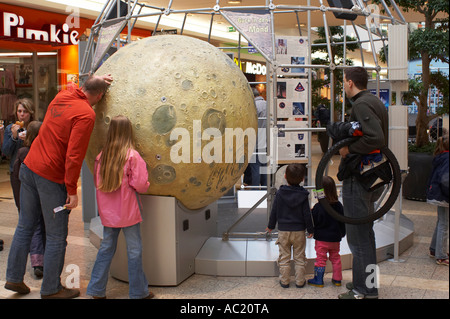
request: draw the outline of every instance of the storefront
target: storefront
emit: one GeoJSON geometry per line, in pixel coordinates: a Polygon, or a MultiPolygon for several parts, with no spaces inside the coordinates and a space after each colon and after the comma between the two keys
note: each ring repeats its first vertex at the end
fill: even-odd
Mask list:
{"type": "Polygon", "coordinates": [[[267,72],[266,67],[266,63],[257,61],[247,60],[241,59],[240,61],[235,57],[233,53],[227,53],[234,61],[240,68],[250,83],[257,83],[251,85],[256,87],[264,99],[267,99],[266,84],[265,85],[266,79],[266,74],[267,72]]]}
{"type": "Polygon", "coordinates": [[[78,37],[93,24],[92,20],[80,18],[70,12],[66,15],[9,5],[2,4],[0,10],[0,108],[1,114],[0,119],[4,121],[5,125],[15,120],[14,103],[19,98],[29,98],[33,101],[35,109],[35,119],[43,120],[48,105],[60,89],[64,89],[69,81],[78,82],[78,37]]]}

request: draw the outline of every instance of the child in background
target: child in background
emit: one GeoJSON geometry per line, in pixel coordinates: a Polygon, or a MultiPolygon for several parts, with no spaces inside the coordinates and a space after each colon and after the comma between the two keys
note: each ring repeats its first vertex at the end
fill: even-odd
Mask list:
{"type": "Polygon", "coordinates": [[[436,263],[439,265],[449,266],[448,249],[449,210],[449,137],[448,133],[443,136],[438,138],[434,154],[434,158],[432,163],[433,167],[428,183],[427,196],[427,202],[434,205],[437,205],[437,222],[429,248],[430,256],[436,259],[436,263]]]}
{"type": "MultiPolygon", "coordinates": [[[[31,121],[28,125],[24,141],[23,142],[23,147],[18,148],[16,155],[11,176],[11,183],[17,207],[20,214],[20,199],[19,201],[21,183],[19,177],[20,167],[28,153],[32,144],[39,132],[42,122],[36,121],[31,121]]],[[[44,221],[41,216],[33,234],[30,247],[30,256],[31,266],[33,267],[35,276],[39,279],[43,277],[44,252],[45,250],[45,237],[46,237],[44,221]]],[[[38,207],[36,208],[40,210],[42,208],[38,207]]]]}
{"type": "Polygon", "coordinates": [[[90,282],[87,289],[87,294],[93,296],[94,299],[106,299],[106,289],[109,273],[110,265],[116,249],[118,237],[121,229],[124,233],[127,246],[129,289],[129,295],[131,299],[151,299],[154,295],[148,289],[148,282],[143,270],[142,259],[142,245],[140,231],[141,216],[139,198],[136,194],[147,192],[149,185],[146,163],[134,147],[134,136],[131,122],[127,117],[120,115],[111,119],[106,142],[101,153],[97,157],[95,161],[94,175],[99,213],[104,228],[103,237],[92,272],[90,282]]]}
{"type": "MultiPolygon", "coordinates": [[[[329,255],[329,259],[332,264],[333,273],[332,278],[332,283],[337,286],[341,286],[342,276],[342,268],[340,254],[340,241],[345,235],[345,224],[336,220],[328,214],[320,203],[316,203],[312,210],[312,214],[314,222],[314,233],[316,256],[313,279],[308,280],[308,284],[313,286],[320,287],[324,286],[323,280],[327,258],[327,252],[329,255]]],[[[330,176],[323,176],[323,186],[325,195],[332,208],[343,216],[343,206],[338,200],[335,182],[330,176]]]]}
{"type": "Polygon", "coordinates": [[[287,166],[285,176],[288,185],[282,185],[277,192],[273,204],[269,220],[268,226],[266,230],[270,232],[274,229],[278,221],[278,238],[276,243],[279,247],[279,257],[278,261],[280,276],[280,285],[284,288],[288,288],[290,283],[291,265],[290,267],[291,253],[291,247],[293,250],[293,257],[295,265],[295,279],[297,288],[302,288],[305,284],[306,254],[305,256],[306,238],[305,229],[309,233],[308,238],[311,238],[314,232],[309,202],[309,193],[299,184],[303,181],[306,169],[302,164],[291,164],[287,166]]]}

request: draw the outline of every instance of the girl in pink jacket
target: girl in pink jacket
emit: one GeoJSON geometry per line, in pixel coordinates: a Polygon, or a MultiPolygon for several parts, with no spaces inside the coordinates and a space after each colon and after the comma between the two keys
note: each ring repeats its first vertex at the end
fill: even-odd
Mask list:
{"type": "Polygon", "coordinates": [[[147,192],[149,185],[146,163],[134,148],[134,136],[131,122],[126,116],[118,115],[111,120],[106,142],[102,151],[97,157],[95,163],[94,176],[99,214],[104,227],[103,238],[92,272],[90,282],[87,289],[87,294],[93,296],[93,299],[106,298],[106,287],[108,279],[110,266],[117,244],[117,240],[121,229],[124,233],[127,245],[129,288],[129,295],[131,299],[151,298],[155,295],[148,291],[148,282],[143,271],[142,260],[142,245],[140,231],[141,216],[139,194],[147,192]]]}

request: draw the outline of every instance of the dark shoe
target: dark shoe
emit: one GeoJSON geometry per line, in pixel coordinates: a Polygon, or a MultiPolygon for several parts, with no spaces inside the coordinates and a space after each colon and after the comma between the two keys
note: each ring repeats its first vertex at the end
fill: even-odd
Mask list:
{"type": "Polygon", "coordinates": [[[429,256],[430,258],[434,258],[435,256],[435,251],[431,249],[429,251],[429,256]]]}
{"type": "Polygon", "coordinates": [[[34,267],[34,275],[39,279],[41,279],[43,276],[43,267],[41,266],[38,266],[34,267]]]}
{"type": "Polygon", "coordinates": [[[283,288],[289,288],[290,284],[289,286],[289,282],[288,284],[283,284],[280,280],[280,286],[283,288]]]}
{"type": "Polygon", "coordinates": [[[0,240],[0,251],[2,251],[4,247],[2,246],[4,246],[4,242],[1,238],[0,240]]]}
{"type": "Polygon", "coordinates": [[[69,299],[78,297],[80,295],[80,291],[77,289],[70,289],[63,287],[60,291],[54,294],[48,295],[42,295],[41,293],[41,299],[69,299]]]}
{"type": "Polygon", "coordinates": [[[345,293],[338,295],[338,298],[341,299],[378,299],[378,296],[376,296],[360,295],[356,293],[352,290],[351,290],[346,293],[345,293]]]}
{"type": "Polygon", "coordinates": [[[305,280],[304,283],[301,285],[296,284],[296,287],[299,288],[303,288],[305,286],[306,282],[305,280]]]}
{"type": "MultiPolygon", "coordinates": [[[[435,258],[435,251],[431,249],[429,251],[429,257],[431,258],[435,258]]],[[[449,257],[449,253],[447,253],[447,257],[449,257]]]]}
{"type": "Polygon", "coordinates": [[[146,297],[142,298],[143,299],[152,299],[155,295],[151,292],[148,293],[150,294],[146,297]]]}
{"type": "Polygon", "coordinates": [[[332,279],[332,284],[334,284],[336,286],[341,286],[341,281],[336,280],[332,279]]]}
{"type": "Polygon", "coordinates": [[[6,282],[5,287],[4,285],[5,289],[7,289],[16,292],[20,294],[27,294],[30,292],[30,288],[23,282],[18,283],[6,282]]]}

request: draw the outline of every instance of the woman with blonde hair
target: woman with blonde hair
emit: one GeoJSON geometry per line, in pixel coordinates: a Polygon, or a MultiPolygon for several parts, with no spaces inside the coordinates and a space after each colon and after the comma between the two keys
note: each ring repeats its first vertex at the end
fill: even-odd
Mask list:
{"type": "MultiPolygon", "coordinates": [[[[13,168],[15,160],[16,160],[17,152],[23,145],[26,135],[26,131],[29,124],[34,118],[34,108],[33,103],[29,98],[24,98],[16,101],[14,106],[15,110],[16,122],[9,124],[6,128],[4,134],[4,138],[2,146],[2,153],[10,158],[10,172],[12,177],[13,168]]],[[[11,178],[11,183],[13,190],[14,197],[17,209],[20,210],[19,198],[18,196],[19,190],[14,188],[13,182],[11,178]]]]}
{"type": "Polygon", "coordinates": [[[146,163],[134,147],[134,136],[131,122],[127,117],[120,115],[112,118],[103,150],[97,157],[95,161],[94,176],[99,214],[104,227],[103,238],[92,272],[91,279],[87,289],[87,294],[93,296],[94,299],[106,299],[106,288],[110,265],[116,249],[118,234],[123,230],[127,245],[129,289],[129,296],[133,299],[148,299],[154,296],[148,289],[148,282],[143,271],[142,260],[142,246],[140,232],[140,223],[142,219],[138,193],[147,192],[149,185],[146,163]]]}
{"type": "MultiPolygon", "coordinates": [[[[24,140],[23,145],[17,152],[16,159],[13,166],[13,171],[11,175],[11,181],[14,197],[16,200],[16,204],[20,212],[20,189],[21,183],[19,177],[21,164],[22,164],[30,149],[31,145],[37,136],[39,132],[42,122],[36,121],[31,121],[27,127],[26,136],[24,140]]],[[[30,246],[30,256],[31,266],[33,267],[35,276],[39,279],[43,277],[44,254],[45,250],[46,234],[44,221],[42,216],[39,217],[37,225],[33,234],[30,246]]],[[[42,213],[40,205],[35,208],[42,213]]]]}

